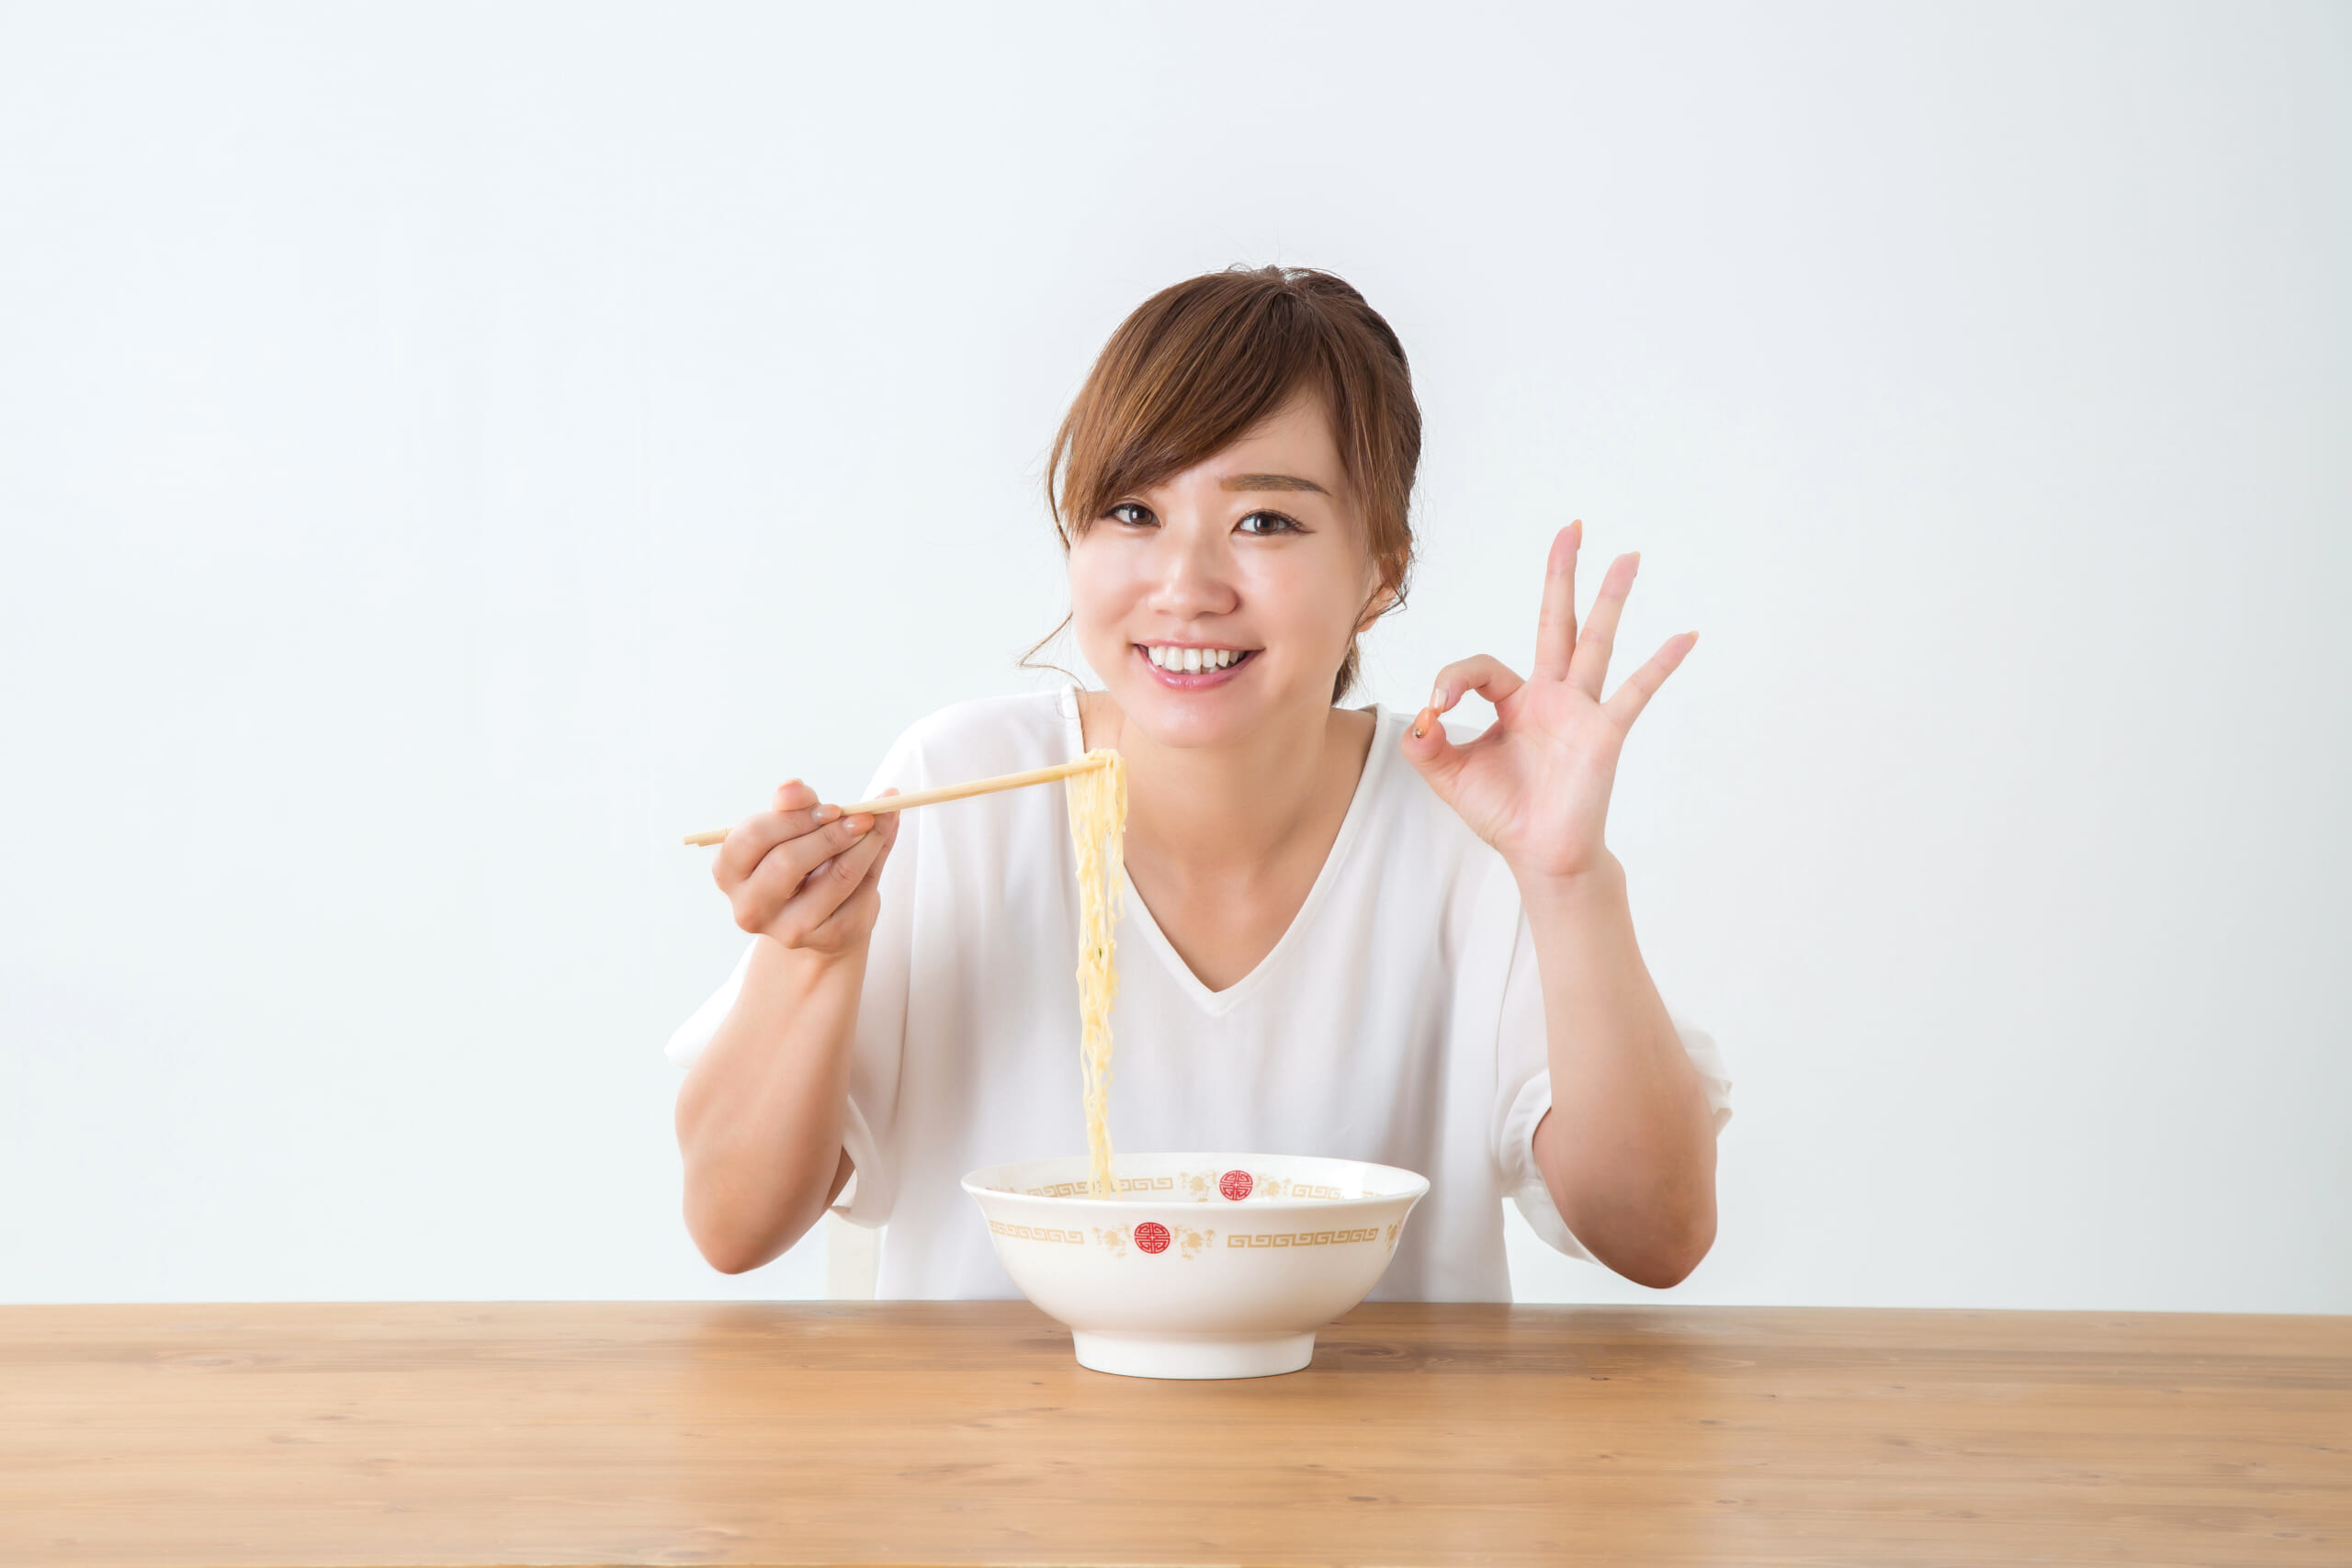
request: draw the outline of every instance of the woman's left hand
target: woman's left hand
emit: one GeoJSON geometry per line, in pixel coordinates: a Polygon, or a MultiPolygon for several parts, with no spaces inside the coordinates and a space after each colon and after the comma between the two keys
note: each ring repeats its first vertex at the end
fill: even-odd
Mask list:
{"type": "Polygon", "coordinates": [[[1601,692],[1619,616],[1639,564],[1637,553],[1612,561],[1579,637],[1576,615],[1575,570],[1582,526],[1577,521],[1557,534],[1549,553],[1533,671],[1524,680],[1495,659],[1482,655],[1447,665],[1403,744],[1408,757],[1434,789],[1480,837],[1498,851],[1519,877],[1572,879],[1606,863],[1605,818],[1619,756],[1627,732],[1647,702],[1696,643],[1696,631],[1673,636],[1604,703],[1601,692]],[[1452,744],[1439,717],[1474,689],[1495,705],[1498,721],[1467,745],[1452,744]]]}

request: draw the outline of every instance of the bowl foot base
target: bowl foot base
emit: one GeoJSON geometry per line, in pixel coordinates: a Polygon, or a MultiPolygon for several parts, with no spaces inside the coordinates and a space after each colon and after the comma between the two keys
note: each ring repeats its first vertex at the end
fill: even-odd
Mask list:
{"type": "Polygon", "coordinates": [[[1072,1331],[1077,1361],[1091,1370],[1125,1376],[1170,1379],[1225,1379],[1269,1376],[1303,1370],[1312,1359],[1316,1337],[1314,1332],[1224,1335],[1072,1331]]]}

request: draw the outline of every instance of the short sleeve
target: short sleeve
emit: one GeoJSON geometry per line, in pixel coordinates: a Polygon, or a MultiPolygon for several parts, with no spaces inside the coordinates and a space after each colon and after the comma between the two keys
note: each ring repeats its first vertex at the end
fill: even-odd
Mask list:
{"type": "MultiPolygon", "coordinates": [[[[1506,1193],[1544,1243],[1568,1256],[1597,1262],[1562,1220],[1535,1160],[1532,1143],[1536,1128],[1553,1104],[1542,993],[1530,929],[1522,912],[1519,920],[1498,1024],[1497,1047],[1498,1089],[1496,1151],[1506,1193]]],[[[1715,1041],[1669,1009],[1669,1018],[1707,1093],[1717,1134],[1731,1119],[1730,1082],[1715,1041]]]]}
{"type": "MultiPolygon", "coordinates": [[[[898,1097],[899,1073],[903,1048],[920,836],[918,818],[905,819],[878,884],[882,908],[872,933],[860,1001],[842,1142],[856,1170],[831,1208],[861,1226],[876,1227],[886,1223],[896,1174],[888,1152],[898,1097]]],[[[727,979],[670,1035],[664,1054],[683,1070],[695,1066],[738,999],[759,937],[754,936],[727,979]]],[[[920,751],[910,737],[902,737],[878,769],[865,794],[869,798],[893,787],[905,791],[926,785],[920,751]]]]}

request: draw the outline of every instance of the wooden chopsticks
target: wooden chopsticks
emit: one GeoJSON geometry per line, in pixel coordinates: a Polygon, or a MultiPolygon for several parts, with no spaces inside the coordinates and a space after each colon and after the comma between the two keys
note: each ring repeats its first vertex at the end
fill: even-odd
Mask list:
{"type": "MultiPolygon", "coordinates": [[[[1102,766],[1102,761],[1091,756],[1068,762],[1028,771],[970,781],[960,784],[860,802],[841,807],[842,816],[885,813],[1052,782],[1102,766]]],[[[731,829],[724,829],[685,836],[683,842],[689,846],[704,847],[721,843],[731,829]]]]}

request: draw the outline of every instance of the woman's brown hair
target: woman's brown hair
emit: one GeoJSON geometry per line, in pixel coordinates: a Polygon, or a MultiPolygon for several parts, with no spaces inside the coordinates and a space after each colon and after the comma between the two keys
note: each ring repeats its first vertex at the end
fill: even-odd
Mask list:
{"type": "MultiPolygon", "coordinates": [[[[1122,497],[1156,484],[1216,454],[1307,389],[1323,399],[1356,503],[1362,512],[1385,613],[1402,604],[1414,552],[1408,512],[1420,448],[1420,423],[1406,355],[1394,331],[1351,286],[1327,272],[1270,266],[1208,273],[1171,286],[1145,301],[1113,333],[1056,435],[1046,474],[1046,498],[1065,550],[1122,497]]],[[[1352,636],[1334,684],[1333,702],[1344,695],[1359,672],[1359,652],[1352,636]]]]}

